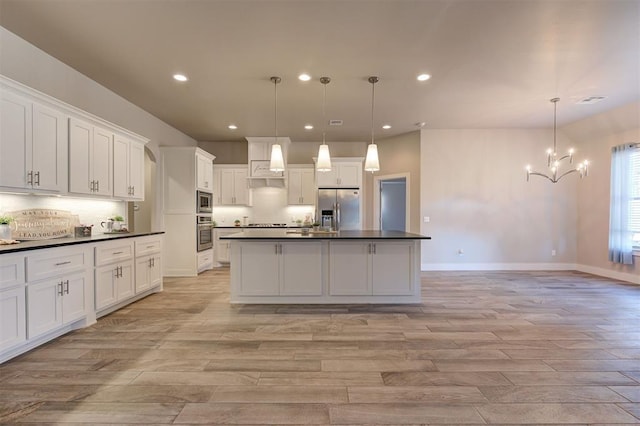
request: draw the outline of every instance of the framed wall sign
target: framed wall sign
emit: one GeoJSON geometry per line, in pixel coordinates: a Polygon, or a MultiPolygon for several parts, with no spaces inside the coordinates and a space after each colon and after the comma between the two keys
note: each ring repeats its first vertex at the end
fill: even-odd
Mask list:
{"type": "Polygon", "coordinates": [[[252,160],[250,163],[251,168],[250,171],[250,177],[263,177],[267,178],[272,177],[283,177],[285,172],[275,172],[270,170],[270,160],[252,160]]]}

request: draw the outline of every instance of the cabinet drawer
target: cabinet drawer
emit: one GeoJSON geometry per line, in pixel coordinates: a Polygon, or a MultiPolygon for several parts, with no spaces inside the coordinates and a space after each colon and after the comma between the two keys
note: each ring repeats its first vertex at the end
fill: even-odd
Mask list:
{"type": "Polygon", "coordinates": [[[139,238],[135,240],[135,257],[161,252],[161,237],[145,237],[139,238]]]}
{"type": "Polygon", "coordinates": [[[9,255],[5,254],[0,256],[0,290],[5,289],[25,283],[25,266],[24,255],[9,255]]]}
{"type": "Polygon", "coordinates": [[[134,252],[134,242],[128,238],[126,240],[101,243],[96,246],[95,251],[95,265],[100,266],[133,258],[134,252]]]}
{"type": "Polygon", "coordinates": [[[26,268],[27,280],[31,282],[46,278],[53,277],[72,272],[80,271],[91,266],[90,250],[86,248],[53,248],[55,249],[38,250],[27,256],[27,264],[26,268]]]}

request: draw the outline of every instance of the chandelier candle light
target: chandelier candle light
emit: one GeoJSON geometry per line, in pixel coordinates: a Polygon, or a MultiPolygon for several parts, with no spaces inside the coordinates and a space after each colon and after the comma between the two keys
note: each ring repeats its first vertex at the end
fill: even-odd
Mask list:
{"type": "Polygon", "coordinates": [[[270,170],[274,172],[281,172],[285,170],[284,163],[283,155],[281,146],[278,142],[277,119],[277,85],[281,82],[281,78],[276,76],[270,77],[270,81],[274,83],[275,99],[275,132],[275,139],[274,143],[271,148],[270,170]]]}
{"type": "Polygon", "coordinates": [[[549,101],[554,104],[553,146],[554,147],[547,150],[547,165],[549,169],[549,174],[533,171],[530,165],[526,165],[527,181],[528,182],[531,175],[544,177],[553,183],[557,183],[559,181],[565,176],[575,172],[579,173],[581,179],[582,178],[588,176],[588,168],[589,162],[585,160],[577,165],[577,167],[568,170],[560,174],[560,168],[561,164],[565,159],[569,159],[569,164],[573,164],[573,156],[574,152],[573,147],[569,149],[567,154],[561,157],[558,157],[557,150],[557,102],[561,99],[557,98],[553,98],[549,101]]]}
{"type": "Polygon", "coordinates": [[[377,146],[374,140],[374,111],[375,89],[375,85],[379,80],[379,78],[375,76],[372,76],[367,79],[372,85],[372,93],[371,116],[371,142],[368,146],[365,162],[365,170],[373,173],[380,170],[379,160],[377,146]]]}
{"type": "Polygon", "coordinates": [[[325,114],[326,98],[326,86],[332,80],[328,77],[321,77],[320,81],[323,85],[323,139],[322,143],[319,147],[318,154],[318,158],[316,166],[317,171],[322,172],[326,172],[331,171],[331,162],[329,148],[325,141],[326,131],[326,118],[325,114]]]}

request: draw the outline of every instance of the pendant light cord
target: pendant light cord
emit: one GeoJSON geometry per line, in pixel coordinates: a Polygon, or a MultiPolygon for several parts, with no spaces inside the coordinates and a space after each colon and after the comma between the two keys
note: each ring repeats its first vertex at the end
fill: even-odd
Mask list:
{"type": "Polygon", "coordinates": [[[374,113],[375,93],[375,83],[377,79],[372,81],[372,95],[371,116],[371,142],[373,145],[374,141],[374,113]]]}
{"type": "Polygon", "coordinates": [[[326,85],[328,82],[327,83],[323,83],[323,107],[322,111],[323,117],[323,144],[325,144],[326,128],[326,110],[325,112],[326,106],[326,85]]]}
{"type": "Polygon", "coordinates": [[[277,143],[278,139],[278,123],[277,102],[277,86],[279,79],[280,78],[274,78],[276,79],[271,78],[274,82],[274,111],[275,121],[274,119],[275,125],[274,133],[275,135],[275,143],[277,143]]]}

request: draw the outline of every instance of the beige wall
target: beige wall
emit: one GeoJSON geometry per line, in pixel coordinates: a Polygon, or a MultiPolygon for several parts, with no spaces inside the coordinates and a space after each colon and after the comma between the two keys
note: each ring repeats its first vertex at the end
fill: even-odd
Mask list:
{"type": "MultiPolygon", "coordinates": [[[[529,164],[540,169],[545,166],[545,150],[553,140],[551,130],[480,129],[450,130],[421,130],[421,215],[430,217],[430,223],[422,223],[422,233],[434,239],[423,243],[422,264],[424,269],[525,269],[529,267],[560,268],[574,263],[576,258],[577,179],[572,176],[555,185],[541,178],[532,177],[530,182],[526,183],[525,166],[529,164]],[[552,256],[551,251],[556,249],[556,256],[552,256]]],[[[569,145],[566,138],[560,133],[558,140],[560,149],[569,145]]]]}
{"type": "Polygon", "coordinates": [[[215,160],[215,164],[248,164],[248,144],[246,140],[242,141],[198,141],[198,147],[216,156],[215,160]]]}
{"type": "Polygon", "coordinates": [[[373,201],[373,176],[381,176],[408,173],[410,190],[410,232],[420,233],[420,132],[416,131],[394,137],[377,140],[378,150],[381,170],[373,174],[365,172],[365,199],[368,203],[365,209],[365,224],[367,228],[371,229],[373,225],[374,208],[373,201]]]}
{"type": "MultiPolygon", "coordinates": [[[[635,266],[617,265],[608,261],[609,204],[610,194],[611,147],[627,142],[640,142],[640,101],[569,125],[562,129],[574,140],[580,141],[580,147],[592,165],[588,178],[583,179],[578,186],[577,263],[590,272],[603,274],[620,273],[640,277],[640,258],[635,256],[635,266]]],[[[627,278],[624,274],[621,279],[627,278]]]]}

